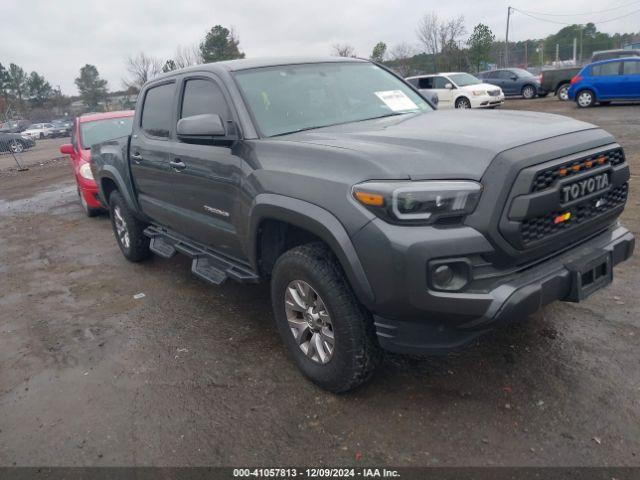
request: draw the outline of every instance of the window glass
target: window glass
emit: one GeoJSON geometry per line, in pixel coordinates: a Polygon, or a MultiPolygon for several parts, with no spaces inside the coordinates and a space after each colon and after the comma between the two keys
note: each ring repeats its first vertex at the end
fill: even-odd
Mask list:
{"type": "Polygon", "coordinates": [[[143,108],[141,125],[143,130],[150,135],[160,137],[169,137],[171,122],[173,115],[173,97],[175,84],[171,83],[149,89],[146,94],[143,108]]]}
{"type": "Polygon", "coordinates": [[[193,79],[187,81],[185,85],[181,114],[181,118],[203,114],[218,114],[224,122],[230,119],[230,113],[228,105],[224,96],[219,86],[213,81],[201,79],[193,79]]]}
{"type": "Polygon", "coordinates": [[[434,77],[434,87],[432,88],[439,89],[445,89],[445,85],[450,82],[444,77],[434,77]]]}
{"type": "Polygon", "coordinates": [[[133,117],[114,118],[80,123],[82,149],[90,149],[92,145],[124,136],[130,135],[132,130],[133,117]]]}
{"type": "Polygon", "coordinates": [[[448,77],[458,86],[461,87],[472,85],[476,85],[482,83],[479,79],[472,75],[465,73],[459,73],[457,74],[453,74],[448,77]]]}
{"type": "Polygon", "coordinates": [[[596,65],[592,66],[591,74],[594,76],[615,76],[619,74],[620,62],[612,62],[604,64],[596,65]]]}
{"type": "Polygon", "coordinates": [[[623,65],[623,74],[626,75],[640,75],[640,61],[625,61],[623,65]]]}
{"type": "Polygon", "coordinates": [[[426,77],[424,78],[420,78],[419,81],[419,88],[422,89],[430,89],[434,88],[433,85],[433,77],[426,77]]]}
{"type": "Polygon", "coordinates": [[[494,78],[503,79],[512,79],[510,78],[516,74],[506,70],[501,70],[501,71],[496,72],[496,77],[494,78]]]}
{"type": "Polygon", "coordinates": [[[413,86],[417,88],[421,88],[419,86],[419,79],[415,78],[411,78],[413,79],[407,79],[406,81],[413,86]]]}
{"type": "Polygon", "coordinates": [[[277,66],[244,70],[234,73],[246,101],[263,135],[270,136],[383,117],[433,111],[432,107],[403,81],[378,66],[369,63],[353,61],[277,66]]]}

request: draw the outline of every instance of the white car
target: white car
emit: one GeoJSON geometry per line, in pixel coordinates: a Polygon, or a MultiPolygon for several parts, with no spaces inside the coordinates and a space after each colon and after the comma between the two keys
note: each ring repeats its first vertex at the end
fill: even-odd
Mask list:
{"type": "Polygon", "coordinates": [[[503,104],[505,97],[500,87],[484,83],[473,75],[461,72],[453,72],[409,77],[405,79],[420,91],[436,92],[439,100],[438,109],[454,108],[494,108],[503,104]]]}
{"type": "Polygon", "coordinates": [[[22,136],[33,139],[39,139],[48,138],[53,136],[55,132],[55,126],[50,123],[38,123],[30,125],[25,131],[21,132],[22,136]]]}

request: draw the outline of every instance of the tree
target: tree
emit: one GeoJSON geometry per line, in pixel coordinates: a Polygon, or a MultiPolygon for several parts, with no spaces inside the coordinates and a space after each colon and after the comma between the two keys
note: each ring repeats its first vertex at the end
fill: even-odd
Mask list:
{"type": "Polygon", "coordinates": [[[125,68],[128,73],[128,78],[123,80],[123,82],[126,88],[134,87],[139,91],[145,83],[155,77],[163,71],[163,65],[160,59],[149,56],[142,52],[134,57],[127,57],[125,64],[125,68]]]}
{"type": "Polygon", "coordinates": [[[9,80],[8,73],[5,67],[0,63],[0,94],[6,103],[8,103],[9,91],[9,80]]]}
{"type": "MultiPolygon", "coordinates": [[[[178,46],[175,54],[172,60],[178,69],[186,67],[203,63],[203,59],[200,48],[197,44],[188,47],[178,46]]],[[[238,58],[243,58],[244,54],[241,55],[243,56],[238,58]]]]}
{"type": "Polygon", "coordinates": [[[392,48],[389,53],[390,60],[389,65],[391,68],[395,70],[398,75],[405,77],[411,73],[410,60],[415,54],[415,49],[407,43],[401,43],[392,48]]]}
{"type": "Polygon", "coordinates": [[[371,55],[369,60],[379,63],[383,62],[386,54],[387,46],[384,42],[378,42],[374,47],[371,55]]]}
{"type": "Polygon", "coordinates": [[[334,44],[332,47],[332,53],[334,56],[345,57],[356,57],[355,49],[352,45],[348,44],[334,44]]]}
{"type": "Polygon", "coordinates": [[[178,69],[176,62],[172,59],[168,59],[162,68],[162,73],[167,73],[178,69]]]}
{"type": "Polygon", "coordinates": [[[458,44],[460,37],[465,34],[466,30],[464,24],[464,16],[461,15],[455,18],[444,21],[441,21],[435,12],[424,14],[418,25],[417,35],[426,52],[432,55],[434,71],[438,71],[438,58],[440,58],[440,63],[444,68],[448,69],[451,64],[456,62],[459,58],[460,50],[458,44]]]}
{"type": "Polygon", "coordinates": [[[27,81],[27,90],[33,107],[43,107],[46,102],[51,98],[53,91],[51,86],[44,77],[33,71],[30,75],[27,81]]]}
{"type": "Polygon", "coordinates": [[[245,58],[245,53],[239,50],[239,40],[235,32],[220,25],[216,25],[207,33],[204,40],[199,46],[202,59],[204,63],[216,62],[218,61],[245,58]]]}
{"type": "Polygon", "coordinates": [[[75,83],[83,100],[90,109],[96,109],[100,101],[105,99],[107,92],[107,81],[100,78],[97,68],[93,65],[88,64],[80,69],[80,76],[75,79],[75,83]]]}
{"type": "Polygon", "coordinates": [[[469,55],[471,63],[475,68],[478,73],[481,69],[482,62],[488,62],[490,59],[491,48],[495,39],[495,36],[487,25],[480,23],[475,26],[473,31],[467,42],[469,49],[469,55]]]}
{"type": "Polygon", "coordinates": [[[19,107],[23,107],[23,98],[27,91],[27,85],[28,77],[22,68],[15,64],[11,63],[8,72],[8,89],[12,96],[18,100],[19,107]]]}
{"type": "Polygon", "coordinates": [[[437,55],[440,50],[440,37],[439,33],[440,29],[440,22],[436,12],[432,12],[424,15],[420,20],[417,31],[417,35],[426,52],[432,55],[433,61],[434,71],[437,71],[437,55]]]}

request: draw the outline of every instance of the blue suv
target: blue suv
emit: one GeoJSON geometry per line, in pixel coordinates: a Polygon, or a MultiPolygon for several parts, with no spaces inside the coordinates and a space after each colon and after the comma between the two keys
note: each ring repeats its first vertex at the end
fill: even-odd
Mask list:
{"type": "Polygon", "coordinates": [[[568,93],[571,100],[575,100],[579,107],[584,108],[592,106],[597,102],[603,105],[607,105],[613,101],[619,101],[640,100],[640,58],[636,57],[625,58],[608,60],[592,63],[584,67],[571,81],[571,85],[568,93]]]}

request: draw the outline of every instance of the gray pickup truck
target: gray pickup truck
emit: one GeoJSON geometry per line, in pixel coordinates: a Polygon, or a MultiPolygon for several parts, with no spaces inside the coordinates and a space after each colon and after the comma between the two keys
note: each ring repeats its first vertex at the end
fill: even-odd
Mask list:
{"type": "Polygon", "coordinates": [[[165,74],[147,83],[140,92],[132,135],[92,146],[92,168],[104,205],[109,207],[115,236],[124,257],[136,263],[153,253],[166,258],[178,252],[192,258],[192,273],[215,285],[231,279],[241,282],[270,281],[274,317],[282,340],[300,370],[320,386],[336,393],[352,389],[369,378],[386,350],[403,353],[442,353],[467,344],[497,325],[522,320],[554,300],[577,302],[611,282],[613,267],[631,256],[635,237],[616,221],[627,200],[629,169],[622,149],[610,134],[593,125],[560,116],[511,111],[438,111],[411,86],[387,69],[361,59],[319,59],[240,60],[201,65],[165,74]]]}

